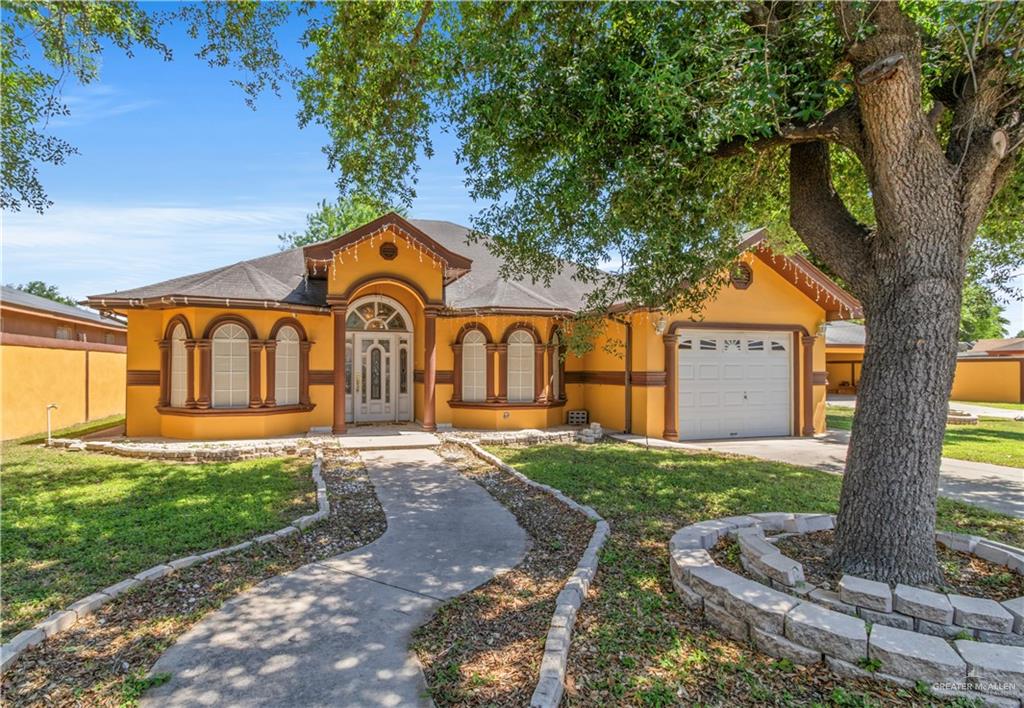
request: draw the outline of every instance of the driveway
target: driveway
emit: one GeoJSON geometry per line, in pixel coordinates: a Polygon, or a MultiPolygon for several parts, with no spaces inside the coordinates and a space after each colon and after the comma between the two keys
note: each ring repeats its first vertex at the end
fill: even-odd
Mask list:
{"type": "Polygon", "coordinates": [[[512,515],[479,486],[460,475],[428,450],[384,450],[362,455],[387,518],[387,530],[379,539],[364,547],[268,580],[229,602],[184,634],[155,664],[153,673],[170,672],[170,681],[145,693],[144,706],[403,706],[430,705],[421,666],[408,647],[413,630],[428,620],[443,600],[460,595],[521,562],[529,540],[512,515]]]}
{"type": "MultiPolygon", "coordinates": [[[[1024,417],[1024,411],[987,406],[974,405],[951,401],[951,407],[981,417],[987,417],[1013,419],[1024,417]]],[[[829,394],[827,401],[828,405],[848,407],[856,407],[856,396],[829,394]]]]}
{"type": "MultiPolygon", "coordinates": [[[[850,432],[833,430],[824,435],[808,438],[772,438],[681,443],[653,439],[649,441],[652,447],[677,448],[743,455],[818,469],[829,472],[843,474],[850,432]]],[[[1024,469],[942,458],[938,493],[946,497],[963,501],[1012,516],[1024,519],[1024,469]]],[[[612,435],[612,437],[643,445],[646,438],[630,435],[612,435]]]]}

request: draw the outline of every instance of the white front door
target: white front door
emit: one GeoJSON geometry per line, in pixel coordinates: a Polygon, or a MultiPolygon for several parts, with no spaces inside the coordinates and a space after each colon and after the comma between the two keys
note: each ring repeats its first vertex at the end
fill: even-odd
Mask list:
{"type": "Polygon", "coordinates": [[[411,420],[412,407],[411,334],[368,332],[352,334],[350,338],[352,388],[348,403],[352,422],[389,422],[411,420]]]}
{"type": "Polygon", "coordinates": [[[678,407],[679,437],[684,440],[792,435],[792,334],[788,332],[763,332],[684,330],[678,336],[678,407]]]}

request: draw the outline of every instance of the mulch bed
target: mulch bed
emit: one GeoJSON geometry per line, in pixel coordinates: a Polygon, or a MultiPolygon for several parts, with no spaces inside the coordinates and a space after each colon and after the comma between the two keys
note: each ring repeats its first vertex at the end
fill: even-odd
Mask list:
{"type": "Polygon", "coordinates": [[[481,485],[513,514],[532,542],[522,564],[441,607],[431,621],[416,631],[412,645],[424,667],[430,695],[438,706],[527,706],[537,681],[545,640],[557,596],[585,550],[593,532],[593,523],[580,513],[571,510],[547,494],[521,482],[516,477],[487,465],[457,446],[445,446],[440,453],[461,472],[481,485]]]}
{"type": "MultiPolygon", "coordinates": [[[[945,581],[938,586],[921,586],[935,591],[987,598],[999,601],[1007,600],[1024,595],[1024,576],[1014,572],[1007,567],[993,563],[969,554],[958,552],[937,544],[939,562],[945,581]]],[[[832,568],[828,561],[833,548],[834,531],[822,531],[813,533],[792,535],[779,539],[776,545],[784,555],[800,562],[803,566],[806,580],[817,587],[837,591],[842,573],[832,568]]],[[[739,549],[735,541],[723,540],[713,552],[717,560],[737,572],[744,573],[738,562],[739,549]]]]}
{"type": "Polygon", "coordinates": [[[113,706],[133,704],[150,683],[160,683],[160,677],[144,678],[152,664],[181,634],[227,600],[269,577],[366,545],[384,533],[387,521],[359,458],[328,454],[323,471],[331,506],[329,518],[301,533],[187,568],[123,594],[69,630],[26,651],[2,679],[3,705],[30,706],[74,705],[79,706],[113,706]]]}

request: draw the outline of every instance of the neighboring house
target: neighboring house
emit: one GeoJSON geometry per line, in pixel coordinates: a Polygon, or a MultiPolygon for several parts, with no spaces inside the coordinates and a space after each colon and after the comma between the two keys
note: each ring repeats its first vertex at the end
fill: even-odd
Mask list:
{"type": "Polygon", "coordinates": [[[46,431],[46,406],[54,402],[59,407],[51,413],[54,429],[86,421],[124,413],[127,328],[123,322],[80,308],[57,302],[8,287],[0,289],[0,438],[9,439],[46,431]]]}
{"type": "Polygon", "coordinates": [[[859,317],[859,304],[802,257],[777,255],[762,245],[760,231],[748,236],[732,283],[706,305],[698,322],[688,312],[666,313],[615,308],[600,339],[586,356],[565,355],[560,328],[583,306],[586,290],[567,267],[548,285],[499,278],[499,263],[483,245],[467,243],[468,229],[448,222],[413,220],[391,214],[331,240],[136,289],[89,297],[90,306],[128,317],[127,434],[190,439],[253,437],[300,433],[315,429],[343,432],[355,424],[418,421],[427,431],[443,426],[471,429],[545,428],[566,423],[568,411],[583,410],[606,428],[671,439],[811,434],[824,429],[825,351],[820,332],[825,320],[859,317]],[[622,343],[617,354],[604,345],[622,343]]]}
{"type": "MultiPolygon", "coordinates": [[[[978,340],[971,349],[959,353],[950,400],[986,402],[1024,402],[1024,338],[978,340]]],[[[865,331],[863,326],[852,322],[831,322],[826,327],[826,350],[829,393],[855,393],[859,384],[865,349],[865,331]]]]}
{"type": "Polygon", "coordinates": [[[852,322],[839,321],[826,324],[826,360],[828,393],[855,394],[858,387],[863,363],[865,343],[865,330],[863,325],[852,322]]]}

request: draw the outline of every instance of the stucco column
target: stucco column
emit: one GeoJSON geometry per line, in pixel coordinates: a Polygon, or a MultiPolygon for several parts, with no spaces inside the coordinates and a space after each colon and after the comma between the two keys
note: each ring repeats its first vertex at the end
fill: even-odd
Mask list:
{"type": "Polygon", "coordinates": [[[347,302],[339,302],[332,305],[334,331],[333,352],[334,379],[333,404],[333,422],[332,431],[336,434],[344,434],[346,430],[345,403],[346,393],[346,371],[345,367],[346,353],[346,330],[347,302]]]}
{"type": "Polygon", "coordinates": [[[185,340],[186,358],[186,408],[196,408],[195,391],[195,352],[197,344],[196,340],[185,340]]]}
{"type": "Polygon", "coordinates": [[[158,344],[160,355],[159,390],[158,406],[163,407],[168,406],[169,402],[169,396],[170,382],[169,378],[170,370],[170,340],[160,340],[158,344]]]}
{"type": "Polygon", "coordinates": [[[261,368],[261,357],[264,346],[264,342],[260,340],[250,340],[249,345],[249,389],[250,393],[249,408],[258,408],[262,406],[262,401],[260,388],[261,368]]]}
{"type": "Polygon", "coordinates": [[[299,403],[303,406],[310,406],[309,385],[309,357],[311,342],[305,340],[300,342],[299,371],[299,403]]]}
{"type": "Polygon", "coordinates": [[[461,402],[463,369],[462,368],[462,354],[463,344],[456,343],[452,345],[453,355],[453,392],[451,402],[461,402]]]}
{"type": "Polygon", "coordinates": [[[556,370],[559,365],[558,348],[554,345],[548,345],[547,350],[549,355],[548,360],[547,382],[549,387],[548,400],[555,402],[561,400],[561,392],[557,389],[565,386],[559,375],[559,384],[556,388],[554,379],[556,370]]]}
{"type": "Polygon", "coordinates": [[[664,334],[663,338],[664,346],[664,361],[666,378],[664,404],[664,423],[663,438],[676,441],[679,437],[677,415],[678,405],[677,382],[677,342],[675,334],[664,334]]]}
{"type": "Polygon", "coordinates": [[[265,342],[266,358],[266,395],[264,401],[265,407],[272,407],[276,406],[276,356],[277,340],[268,340],[265,342]]]}
{"type": "Polygon", "coordinates": [[[534,378],[535,386],[535,402],[545,402],[548,398],[546,391],[547,387],[547,380],[545,376],[545,354],[547,349],[547,345],[538,343],[535,346],[534,378]]]}
{"type": "Polygon", "coordinates": [[[803,384],[803,421],[802,436],[813,436],[814,432],[813,409],[813,354],[816,337],[812,336],[804,336],[800,339],[803,346],[803,370],[802,374],[803,384]]]}
{"type": "Polygon", "coordinates": [[[499,346],[495,344],[487,344],[485,348],[485,353],[486,401],[492,403],[498,400],[495,383],[495,375],[494,358],[499,346]]]}
{"type": "Polygon", "coordinates": [[[508,345],[504,343],[496,345],[498,356],[498,374],[497,401],[501,403],[507,403],[508,373],[508,345]]]}
{"type": "Polygon", "coordinates": [[[423,430],[428,431],[436,430],[435,390],[436,386],[436,325],[437,311],[433,308],[424,310],[424,407],[422,423],[423,430]]]}
{"type": "Polygon", "coordinates": [[[200,368],[200,394],[196,404],[199,409],[207,409],[211,407],[212,364],[212,340],[206,339],[196,341],[197,347],[199,352],[200,368]]]}

